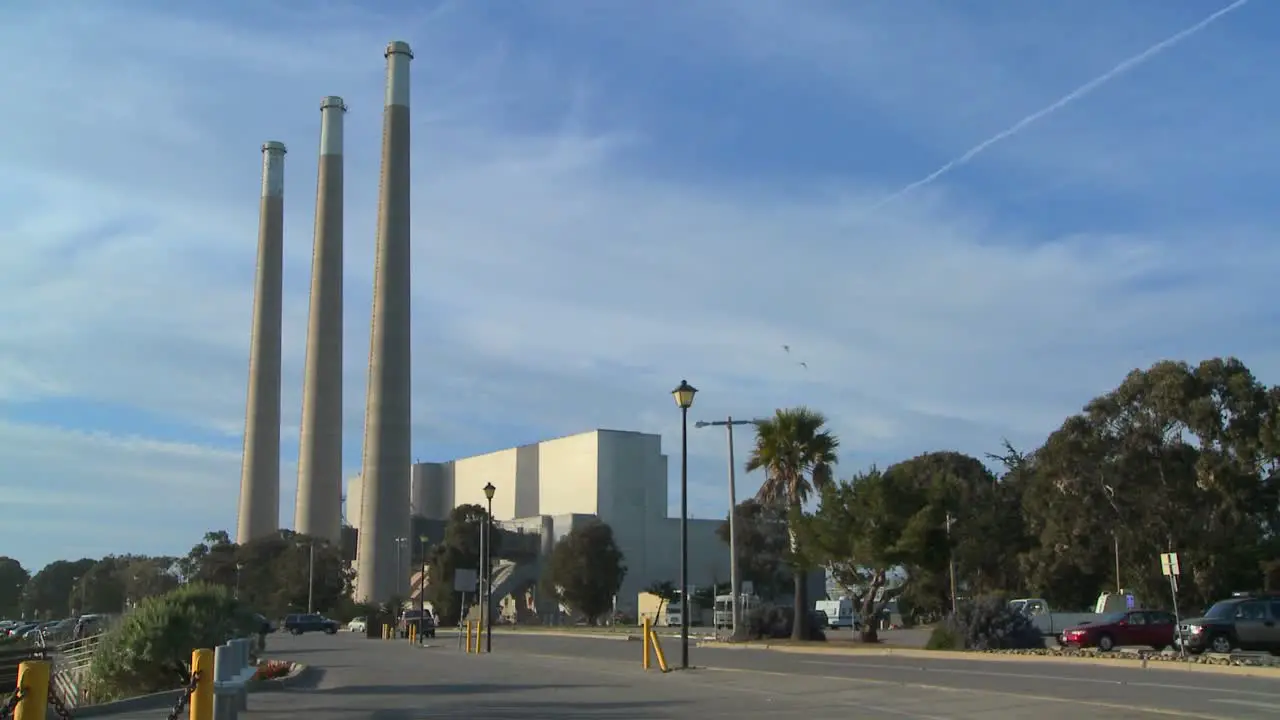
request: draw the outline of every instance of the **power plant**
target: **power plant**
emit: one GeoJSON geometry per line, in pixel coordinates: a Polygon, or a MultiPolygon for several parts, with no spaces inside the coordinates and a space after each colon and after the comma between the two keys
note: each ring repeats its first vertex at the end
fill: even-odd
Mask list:
{"type": "Polygon", "coordinates": [[[236,541],[242,543],[277,532],[280,497],[279,471],[280,467],[283,258],[283,192],[285,144],[271,140],[262,146],[263,163],[257,265],[250,349],[250,361],[238,523],[236,541]]]}
{"type": "MultiPolygon", "coordinates": [[[[411,467],[410,74],[411,49],[407,43],[395,40],[385,47],[386,73],[382,152],[365,425],[357,561],[357,601],[383,602],[401,591],[401,581],[408,575],[409,553],[398,552],[411,527],[408,497],[411,467]]],[[[341,537],[342,496],[343,209],[343,99],[327,96],[322,103],[311,291],[304,378],[295,523],[296,531],[335,542],[341,537]]],[[[279,529],[283,259],[283,142],[265,143],[257,273],[252,326],[244,450],[236,539],[239,544],[276,533],[279,529]]]]}
{"type": "Polygon", "coordinates": [[[347,111],[342,98],[330,96],[322,101],[313,258],[295,513],[295,531],[338,543],[341,535],[343,368],[343,171],[343,114],[347,111]]]}

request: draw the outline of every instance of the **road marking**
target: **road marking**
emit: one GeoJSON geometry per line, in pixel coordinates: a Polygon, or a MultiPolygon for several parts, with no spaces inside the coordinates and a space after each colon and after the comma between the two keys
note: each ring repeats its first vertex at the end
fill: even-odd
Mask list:
{"type": "Polygon", "coordinates": [[[1011,673],[991,671],[897,665],[858,662],[854,663],[841,663],[830,661],[801,661],[801,664],[840,667],[851,670],[859,668],[866,668],[890,670],[914,670],[919,672],[1042,680],[1091,684],[1121,685],[1157,689],[1170,689],[1272,698],[1276,696],[1276,692],[1264,692],[1178,684],[1114,680],[1099,678],[1060,676],[1030,673],[1011,673]]]}
{"type": "Polygon", "coordinates": [[[846,678],[846,677],[731,668],[708,667],[704,670],[715,672],[751,673],[781,677],[793,677],[799,674],[805,677],[846,683],[852,681],[869,684],[891,685],[936,691],[976,695],[986,695],[1044,702],[1084,706],[1114,710],[1135,711],[1148,714],[1177,717],[1198,718],[1202,720],[1229,720],[1219,716],[1211,716],[1171,709],[1148,707],[1098,701],[1085,700],[1012,692],[943,686],[920,683],[846,678]]]}
{"type": "Polygon", "coordinates": [[[1280,713],[1280,704],[1274,703],[1267,703],[1254,701],[1222,698],[1211,698],[1210,701],[1216,703],[1227,704],[1250,707],[1262,709],[1280,713]]]}

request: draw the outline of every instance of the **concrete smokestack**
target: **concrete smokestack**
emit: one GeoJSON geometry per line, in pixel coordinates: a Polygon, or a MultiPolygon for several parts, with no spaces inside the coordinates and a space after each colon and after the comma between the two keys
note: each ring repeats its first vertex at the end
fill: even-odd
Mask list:
{"type": "Polygon", "coordinates": [[[395,40],[386,47],[387,69],[373,307],[363,454],[361,535],[357,549],[357,599],[367,602],[384,602],[394,595],[406,596],[410,552],[398,552],[398,539],[408,537],[410,526],[409,508],[411,396],[410,293],[410,97],[409,66],[413,56],[409,44],[395,40]]]}
{"type": "Polygon", "coordinates": [[[279,525],[280,482],[281,362],[283,231],[283,192],[285,144],[271,140],[262,146],[263,162],[258,253],[250,355],[250,362],[240,498],[236,542],[242,543],[277,532],[279,525]]]}
{"type": "Polygon", "coordinates": [[[343,257],[344,180],[343,175],[343,113],[347,110],[340,97],[325,97],[321,104],[321,125],[309,322],[307,344],[295,518],[295,531],[339,543],[341,537],[342,449],[343,257]]]}

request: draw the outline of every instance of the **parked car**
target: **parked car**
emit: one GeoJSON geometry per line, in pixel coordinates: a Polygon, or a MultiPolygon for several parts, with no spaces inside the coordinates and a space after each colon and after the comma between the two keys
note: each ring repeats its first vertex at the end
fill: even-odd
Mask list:
{"type": "Polygon", "coordinates": [[[367,633],[367,620],[363,617],[358,617],[353,619],[347,624],[346,629],[350,632],[367,633]]]}
{"type": "Polygon", "coordinates": [[[403,612],[398,623],[398,634],[402,637],[408,637],[409,626],[417,626],[417,633],[418,637],[434,638],[436,633],[436,625],[434,617],[429,610],[411,610],[403,612]]]}
{"type": "Polygon", "coordinates": [[[283,629],[295,635],[299,635],[309,632],[324,632],[328,634],[335,634],[339,628],[339,624],[335,621],[318,614],[293,614],[286,616],[283,629]]]}
{"type": "Polygon", "coordinates": [[[1235,650],[1264,651],[1280,654],[1280,594],[1240,593],[1229,599],[1220,601],[1207,610],[1202,617],[1184,620],[1179,629],[1180,638],[1187,651],[1198,654],[1204,652],[1229,653],[1235,650]]]}
{"type": "Polygon", "coordinates": [[[1081,624],[1063,631],[1060,641],[1062,645],[1070,647],[1095,647],[1105,653],[1117,647],[1144,646],[1160,650],[1174,645],[1177,626],[1175,616],[1170,612],[1145,610],[1134,610],[1103,615],[1098,620],[1081,624]]]}
{"type": "Polygon", "coordinates": [[[1134,609],[1137,604],[1133,595],[1127,592],[1120,593],[1101,593],[1095,605],[1094,612],[1063,612],[1056,610],[1043,598],[1021,598],[1010,601],[1009,605],[1010,609],[1025,614],[1046,638],[1060,638],[1065,630],[1087,623],[1097,623],[1105,616],[1134,609]]]}
{"type": "Polygon", "coordinates": [[[258,624],[258,633],[264,635],[276,632],[277,626],[265,616],[259,613],[254,613],[253,617],[258,624]]]}

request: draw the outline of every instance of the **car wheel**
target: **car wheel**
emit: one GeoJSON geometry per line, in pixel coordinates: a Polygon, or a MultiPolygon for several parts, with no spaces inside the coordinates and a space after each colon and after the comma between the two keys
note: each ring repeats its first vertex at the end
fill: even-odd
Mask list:
{"type": "Polygon", "coordinates": [[[337,628],[333,627],[328,627],[325,631],[326,633],[331,635],[336,634],[337,630],[337,628]]]}
{"type": "Polygon", "coordinates": [[[1227,654],[1231,653],[1233,648],[1233,644],[1228,636],[1220,633],[1213,636],[1209,644],[1209,650],[1214,653],[1227,654]]]}
{"type": "Polygon", "coordinates": [[[295,628],[290,631],[293,635],[300,635],[304,632],[299,628],[295,628]]]}
{"type": "Polygon", "coordinates": [[[1099,637],[1098,644],[1098,649],[1102,652],[1108,652],[1114,649],[1114,639],[1108,634],[1104,634],[1099,637]]]}

